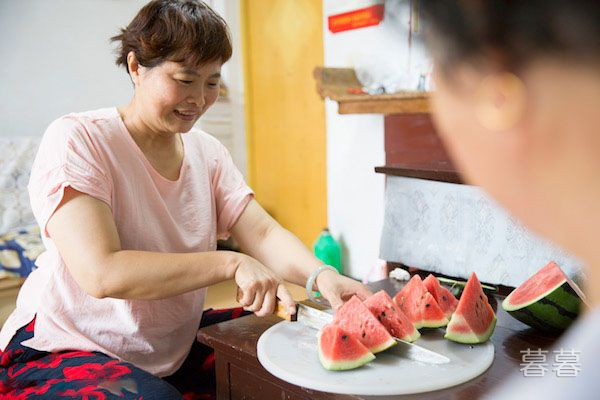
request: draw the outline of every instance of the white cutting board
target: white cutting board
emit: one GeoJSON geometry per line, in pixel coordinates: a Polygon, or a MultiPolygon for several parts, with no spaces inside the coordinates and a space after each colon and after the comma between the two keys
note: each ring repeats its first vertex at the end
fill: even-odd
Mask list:
{"type": "Polygon", "coordinates": [[[319,361],[317,347],[317,331],[297,322],[282,321],[265,331],[258,340],[257,351],[258,358],[263,367],[273,375],[289,383],[314,390],[344,394],[369,395],[394,395],[420,393],[446,388],[465,382],[478,376],[487,370],[494,358],[494,347],[491,341],[477,345],[463,345],[443,339],[443,329],[424,330],[420,339],[414,343],[449,357],[450,362],[446,364],[428,364],[402,358],[394,352],[395,346],[383,352],[376,354],[376,359],[363,367],[348,371],[329,371],[323,368],[319,361]]]}

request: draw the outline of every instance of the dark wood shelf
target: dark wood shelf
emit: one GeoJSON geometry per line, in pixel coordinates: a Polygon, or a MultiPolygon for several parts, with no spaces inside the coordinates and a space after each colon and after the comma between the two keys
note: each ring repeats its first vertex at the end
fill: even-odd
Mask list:
{"type": "Polygon", "coordinates": [[[362,114],[369,113],[392,114],[425,114],[430,112],[429,101],[430,92],[414,91],[406,91],[389,94],[372,95],[362,92],[362,86],[352,68],[331,68],[317,67],[314,71],[314,76],[317,81],[317,89],[322,98],[329,98],[339,103],[338,113],[342,114],[362,114]]]}
{"type": "Polygon", "coordinates": [[[448,162],[430,162],[432,163],[421,164],[421,165],[413,163],[409,164],[397,164],[375,167],[375,172],[388,175],[406,177],[423,179],[451,183],[463,184],[464,182],[459,173],[455,171],[452,165],[448,162]]]}

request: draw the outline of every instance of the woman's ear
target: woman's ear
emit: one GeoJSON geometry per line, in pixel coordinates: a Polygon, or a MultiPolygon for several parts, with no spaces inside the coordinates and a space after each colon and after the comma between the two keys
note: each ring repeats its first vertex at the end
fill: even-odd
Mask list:
{"type": "Polygon", "coordinates": [[[520,78],[511,73],[505,72],[494,73],[483,78],[476,89],[475,110],[475,116],[480,125],[487,130],[493,132],[502,132],[507,131],[515,127],[524,115],[526,104],[526,90],[524,85],[520,78]]]}
{"type": "Polygon", "coordinates": [[[139,83],[140,65],[138,62],[134,52],[130,51],[127,56],[127,63],[128,71],[132,80],[132,81],[136,87],[139,83]]]}

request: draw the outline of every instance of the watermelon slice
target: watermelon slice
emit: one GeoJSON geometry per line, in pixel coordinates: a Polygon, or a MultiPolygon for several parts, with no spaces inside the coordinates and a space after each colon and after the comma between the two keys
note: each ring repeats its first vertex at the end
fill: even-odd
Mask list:
{"type": "Polygon", "coordinates": [[[427,290],[419,275],[414,275],[411,279],[394,297],[394,301],[400,309],[412,322],[415,328],[419,329],[424,327],[431,328],[441,327],[447,325],[448,321],[435,299],[427,290]]]}
{"type": "Polygon", "coordinates": [[[318,339],[319,359],[324,368],[330,370],[347,370],[357,368],[375,359],[375,356],[354,336],[346,332],[341,328],[334,324],[328,324],[319,332],[318,339]]]}
{"type": "Polygon", "coordinates": [[[435,299],[447,318],[450,319],[458,304],[458,300],[454,296],[449,290],[442,286],[440,284],[437,278],[430,273],[423,282],[427,289],[432,295],[435,299]]]}
{"type": "Polygon", "coordinates": [[[552,261],[510,293],[503,302],[502,307],[512,316],[530,326],[546,332],[559,332],[569,327],[579,314],[583,295],[577,285],[568,278],[556,263],[552,261]]]}
{"type": "Polygon", "coordinates": [[[383,325],[377,320],[362,301],[356,296],[354,296],[338,309],[334,317],[333,323],[337,325],[350,334],[355,336],[373,353],[377,353],[386,349],[396,344],[396,342],[390,335],[383,325]]]}
{"type": "Polygon", "coordinates": [[[414,326],[409,318],[404,315],[385,290],[381,290],[367,299],[364,303],[372,313],[384,326],[392,336],[410,342],[417,340],[420,336],[419,332],[414,326]]]}
{"type": "Polygon", "coordinates": [[[473,272],[466,285],[456,309],[447,327],[445,337],[447,339],[461,343],[482,343],[488,340],[494,330],[496,323],[496,317],[492,308],[489,303],[487,298],[475,273],[473,272]]]}

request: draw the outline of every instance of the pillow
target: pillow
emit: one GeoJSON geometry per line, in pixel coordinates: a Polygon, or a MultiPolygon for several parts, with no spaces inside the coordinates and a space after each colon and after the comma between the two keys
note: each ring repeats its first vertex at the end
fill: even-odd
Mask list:
{"type": "Polygon", "coordinates": [[[26,277],[36,268],[34,263],[37,258],[45,249],[41,239],[39,227],[36,226],[26,228],[16,229],[0,236],[0,279],[12,277],[26,277]]]}

